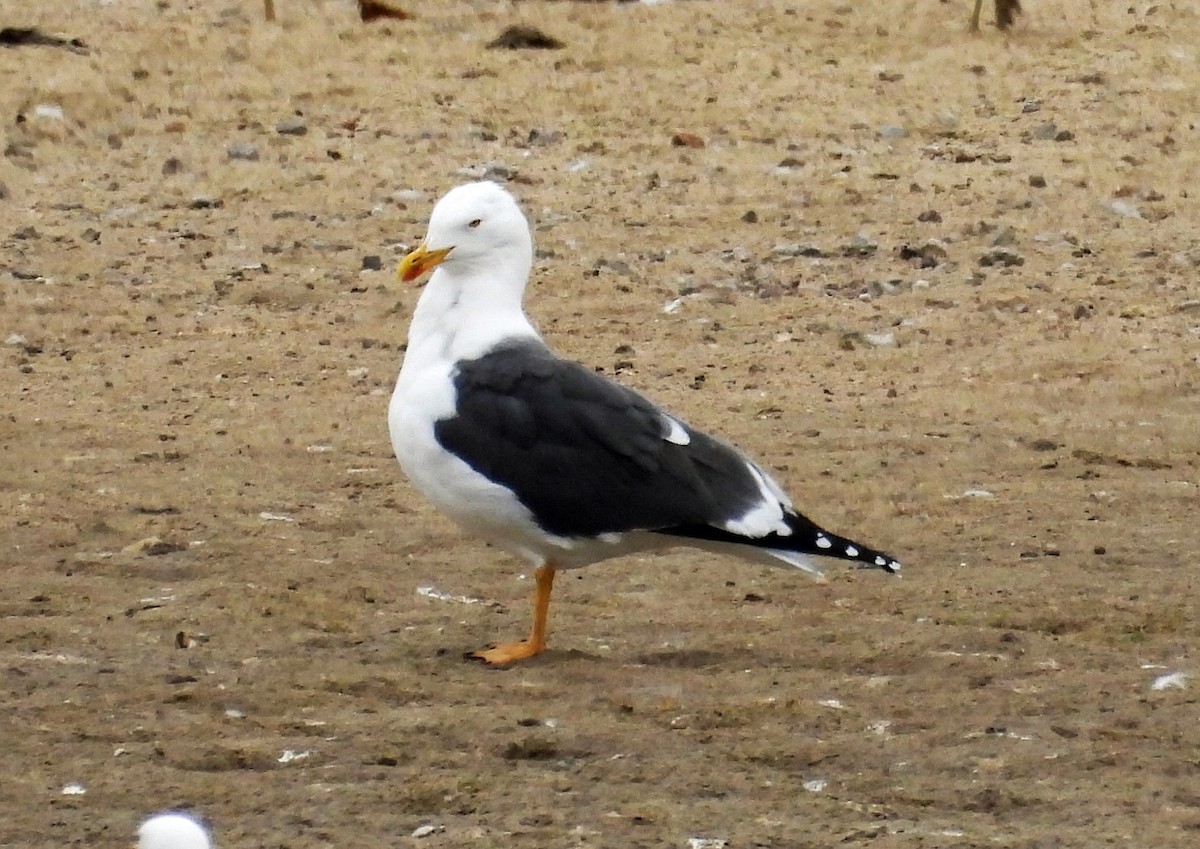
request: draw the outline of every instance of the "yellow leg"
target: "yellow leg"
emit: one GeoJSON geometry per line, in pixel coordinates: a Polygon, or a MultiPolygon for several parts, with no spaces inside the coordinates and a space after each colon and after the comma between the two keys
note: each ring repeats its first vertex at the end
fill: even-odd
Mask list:
{"type": "Polygon", "coordinates": [[[529,638],[521,642],[498,644],[487,649],[474,652],[467,656],[472,659],[478,659],[489,665],[500,666],[531,657],[543,651],[546,644],[546,638],[548,611],[555,572],[553,565],[544,565],[535,571],[536,582],[533,624],[529,638]]]}
{"type": "Polygon", "coordinates": [[[980,26],[980,22],[981,8],[983,0],[976,0],[970,20],[969,27],[969,32],[979,32],[980,26]]]}

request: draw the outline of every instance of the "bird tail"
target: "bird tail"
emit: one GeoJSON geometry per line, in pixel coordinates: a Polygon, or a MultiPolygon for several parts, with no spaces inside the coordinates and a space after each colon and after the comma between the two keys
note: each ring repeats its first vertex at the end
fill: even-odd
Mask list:
{"type": "Polygon", "coordinates": [[[785,520],[791,532],[787,534],[772,533],[761,537],[750,537],[709,525],[684,525],[661,529],[657,533],[678,537],[697,543],[708,543],[710,547],[716,547],[757,560],[754,554],[760,554],[820,577],[823,571],[808,558],[812,556],[826,557],[854,562],[861,568],[876,568],[892,574],[898,573],[901,568],[900,562],[886,553],[825,530],[798,513],[788,513],[785,520]]]}

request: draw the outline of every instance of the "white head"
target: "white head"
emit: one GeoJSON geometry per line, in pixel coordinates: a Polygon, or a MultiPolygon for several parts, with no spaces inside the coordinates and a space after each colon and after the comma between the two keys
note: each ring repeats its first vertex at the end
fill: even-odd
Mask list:
{"type": "Polygon", "coordinates": [[[211,849],[212,843],[207,830],[194,818],[186,814],[175,812],[170,812],[153,816],[143,822],[138,831],[139,838],[138,849],[211,849]]]}
{"type": "Polygon", "coordinates": [[[452,276],[469,276],[482,272],[508,273],[519,276],[523,286],[532,263],[533,247],[529,225],[513,196],[495,182],[483,181],[458,186],[442,197],[433,209],[426,236],[420,245],[402,260],[397,273],[409,283],[439,265],[452,276]]]}

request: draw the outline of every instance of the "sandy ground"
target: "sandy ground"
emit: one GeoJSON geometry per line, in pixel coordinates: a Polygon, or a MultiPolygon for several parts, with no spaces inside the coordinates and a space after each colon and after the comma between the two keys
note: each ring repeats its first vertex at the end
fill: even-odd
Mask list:
{"type": "Polygon", "coordinates": [[[259,2],[66,2],[0,5],[0,22],[82,38],[90,49],[0,48],[0,369],[0,531],[5,576],[0,595],[0,846],[129,846],[138,820],[158,808],[187,807],[209,820],[222,847],[514,846],[707,847],[1194,847],[1200,839],[1200,700],[1197,474],[1200,458],[1199,15],[1193,4],[1033,0],[1013,34],[965,35],[969,2],[865,4],[735,0],[657,4],[407,0],[415,21],[362,26],[349,3],[279,0],[279,24],[264,24],[259,2]],[[391,455],[384,415],[417,294],[389,273],[444,190],[485,170],[506,177],[535,222],[539,252],[529,309],[556,348],[648,392],[697,425],[723,433],[769,464],[813,519],[901,556],[904,578],[832,567],[830,583],[685,550],[585,569],[558,582],[549,651],[532,663],[499,673],[460,660],[463,651],[526,632],[531,582],[523,565],[460,535],[406,484],[391,455]],[[559,51],[492,51],[483,46],[512,22],[534,23],[567,45],[559,51]]]}

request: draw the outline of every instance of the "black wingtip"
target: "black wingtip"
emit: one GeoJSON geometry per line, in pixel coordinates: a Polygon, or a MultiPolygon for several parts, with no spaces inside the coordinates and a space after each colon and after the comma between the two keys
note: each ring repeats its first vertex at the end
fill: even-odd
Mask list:
{"type": "Polygon", "coordinates": [[[871,562],[858,562],[858,567],[864,569],[879,569],[889,574],[900,577],[902,565],[899,561],[885,554],[882,553],[872,558],[871,562]]]}
{"type": "Polygon", "coordinates": [[[788,517],[787,521],[793,533],[788,548],[807,554],[811,554],[851,561],[861,568],[879,569],[890,574],[898,574],[903,566],[897,559],[883,552],[825,530],[801,514],[797,513],[788,517]]]}
{"type": "Polygon", "coordinates": [[[761,537],[749,537],[709,525],[677,526],[659,530],[658,533],[688,538],[730,543],[774,550],[776,552],[793,552],[800,555],[812,555],[849,561],[864,569],[878,569],[890,574],[898,575],[903,565],[897,559],[883,552],[825,530],[801,514],[793,512],[786,520],[792,532],[789,536],[774,533],[761,537]]]}

